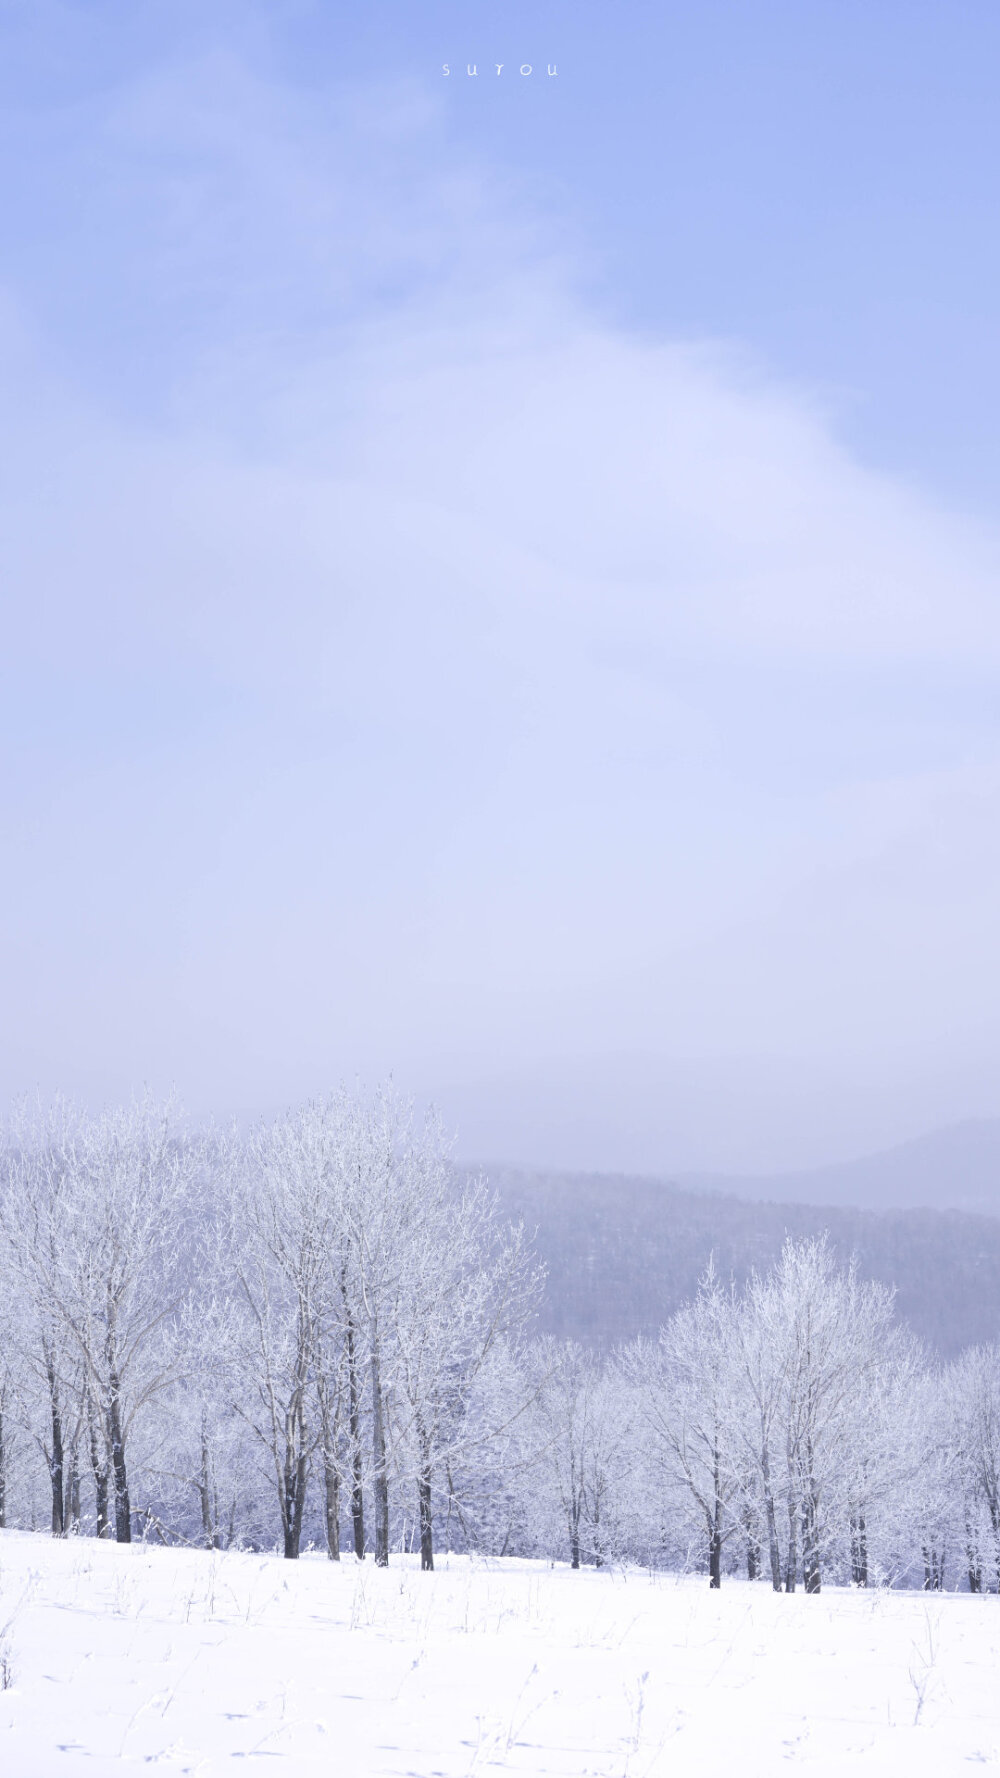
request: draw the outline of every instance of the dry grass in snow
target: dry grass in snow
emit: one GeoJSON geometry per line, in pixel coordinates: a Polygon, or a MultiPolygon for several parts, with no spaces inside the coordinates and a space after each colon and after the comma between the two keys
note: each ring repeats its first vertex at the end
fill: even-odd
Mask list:
{"type": "Polygon", "coordinates": [[[114,1546],[0,1533],[0,1770],[6,1778],[93,1778],[135,1770],[212,1775],[250,1770],[343,1778],[465,1778],[502,1772],[542,1778],[708,1778],[773,1774],[791,1763],[812,1774],[947,1775],[1000,1764],[1000,1599],[830,1590],[816,1598],[775,1596],[762,1584],[731,1583],[712,1595],[703,1579],[585,1571],[512,1560],[490,1565],[447,1556],[432,1576],[400,1558],[387,1570],[310,1558],[293,1565],[274,1557],[114,1546]]]}

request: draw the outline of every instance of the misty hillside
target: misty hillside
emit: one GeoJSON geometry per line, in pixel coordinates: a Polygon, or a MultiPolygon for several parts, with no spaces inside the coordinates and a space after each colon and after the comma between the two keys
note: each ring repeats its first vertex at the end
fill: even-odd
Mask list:
{"type": "Polygon", "coordinates": [[[1000,1338],[1000,1218],[954,1210],[896,1209],[878,1212],[838,1206],[761,1202],[634,1177],[533,1172],[493,1166],[486,1170],[507,1214],[524,1219],[548,1268],[548,1286],[540,1320],[542,1331],[608,1344],[641,1333],[655,1333],[664,1318],[692,1291],[711,1253],[723,1274],[741,1281],[752,1267],[766,1267],[778,1254],[785,1236],[826,1231],[844,1259],[856,1252],[863,1274],[896,1285],[898,1312],[945,1356],[969,1344],[1000,1338]]]}
{"type": "Polygon", "coordinates": [[[1000,1216],[1000,1119],[979,1119],[945,1127],[892,1148],[843,1163],[813,1169],[764,1175],[678,1174],[678,1184],[759,1199],[812,1205],[849,1205],[875,1209],[920,1207],[972,1211],[1000,1216]]]}

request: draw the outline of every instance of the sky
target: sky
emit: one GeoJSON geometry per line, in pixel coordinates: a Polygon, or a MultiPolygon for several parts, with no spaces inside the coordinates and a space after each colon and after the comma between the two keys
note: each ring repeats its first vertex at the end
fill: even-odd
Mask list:
{"type": "Polygon", "coordinates": [[[584,1168],[759,1171],[834,1161],[962,1118],[998,1116],[1000,812],[999,283],[999,15],[993,5],[853,4],[370,4],[0,0],[0,833],[0,1092],[65,1090],[96,1101],[173,1085],[193,1113],[267,1112],[347,1080],[384,1077],[439,1104],[467,1157],[584,1168]]]}

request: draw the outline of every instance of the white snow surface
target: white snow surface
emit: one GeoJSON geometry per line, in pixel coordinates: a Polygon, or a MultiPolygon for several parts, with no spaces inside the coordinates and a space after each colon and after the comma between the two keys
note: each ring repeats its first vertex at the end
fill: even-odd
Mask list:
{"type": "Polygon", "coordinates": [[[409,1557],[395,1557],[389,1569],[308,1557],[293,1565],[274,1556],[117,1546],[0,1532],[0,1631],[12,1682],[0,1695],[0,1771],[4,1778],[98,1777],[131,1769],[208,1775],[246,1771],[366,1778],[370,1774],[431,1778],[502,1772],[559,1778],[774,1774],[792,1763],[811,1773],[946,1774],[1000,1764],[1000,1599],[827,1589],[819,1597],[775,1596],[766,1585],[730,1581],[715,1595],[701,1579],[447,1556],[426,1576],[409,1557]]]}

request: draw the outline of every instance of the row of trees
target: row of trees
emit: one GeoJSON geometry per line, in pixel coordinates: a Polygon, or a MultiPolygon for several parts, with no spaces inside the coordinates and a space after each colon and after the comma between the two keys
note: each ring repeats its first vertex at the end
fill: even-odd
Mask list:
{"type": "Polygon", "coordinates": [[[951,1365],[938,1365],[894,1315],[891,1290],[838,1266],[824,1238],[787,1242],[777,1266],[736,1294],[707,1270],[696,1297],[670,1317],[657,1341],[637,1341],[603,1360],[575,1345],[562,1353],[542,1386],[542,1397],[558,1397],[557,1417],[572,1431],[550,1449],[548,1461],[558,1469],[571,1558],[602,1562],[620,1553],[677,1566],[703,1562],[715,1587],[726,1570],[768,1580],[775,1590],[819,1592],[824,1572],[840,1582],[900,1581],[937,1590],[951,1583],[977,1592],[1000,1590],[1000,1346],[971,1348],[951,1365]]]}
{"type": "Polygon", "coordinates": [[[169,1108],[146,1100],[93,1117],[67,1104],[22,1109],[9,1121],[0,1170],[0,1521],[129,1540],[136,1534],[209,1547],[279,1545],[290,1559],[310,1544],[386,1564],[392,1548],[415,1547],[431,1569],[436,1539],[495,1553],[543,1554],[581,1563],[705,1564],[714,1587],[729,1570],[816,1592],[824,1574],[865,1586],[874,1577],[987,1590],[1000,1587],[1000,1351],[982,1347],[941,1368],[894,1318],[891,1291],[838,1267],[822,1239],[788,1243],[777,1267],[736,1294],[708,1268],[696,1297],[670,1317],[659,1336],[604,1354],[530,1335],[543,1281],[522,1229],[505,1224],[484,1181],[458,1177],[440,1130],[387,1089],[317,1101],[245,1135],[192,1136],[169,1108]]]}
{"type": "Polygon", "coordinates": [[[423,1565],[432,1567],[434,1482],[456,1475],[504,1433],[505,1377],[541,1284],[521,1231],[501,1226],[483,1182],[457,1183],[436,1124],[415,1128],[410,1110],[389,1090],[365,1099],[341,1093],[242,1137],[195,1139],[179,1128],[170,1108],[144,1102],[91,1119],[65,1104],[14,1119],[5,1148],[0,1223],[5,1322],[0,1337],[0,1484],[6,1517],[18,1456],[33,1451],[47,1472],[53,1534],[80,1526],[84,1477],[91,1482],[95,1533],[128,1542],[137,1526],[217,1547],[239,1538],[266,1539],[270,1500],[276,1508],[286,1557],[300,1553],[311,1480],[320,1475],[328,1553],[339,1559],[345,1497],[355,1553],[387,1563],[392,1533],[391,1491],[409,1483],[416,1501],[423,1565]]]}

